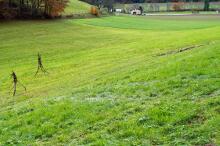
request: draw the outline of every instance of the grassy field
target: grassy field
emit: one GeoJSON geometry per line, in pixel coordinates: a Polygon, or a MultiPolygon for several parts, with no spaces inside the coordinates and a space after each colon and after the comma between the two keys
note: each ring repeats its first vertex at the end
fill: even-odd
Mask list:
{"type": "Polygon", "coordinates": [[[213,144],[220,145],[220,20],[218,16],[182,16],[175,20],[174,17],[141,17],[113,16],[94,19],[39,21],[19,21],[0,23],[0,30],[0,145],[136,145],[200,145],[213,144]],[[17,73],[19,81],[27,86],[27,93],[19,85],[16,97],[9,93],[12,86],[10,74],[13,69],[17,73]],[[34,75],[37,69],[37,52],[42,53],[43,65],[50,74],[44,75],[41,71],[35,78],[34,75]],[[186,51],[177,51],[194,45],[203,45],[186,51]]]}

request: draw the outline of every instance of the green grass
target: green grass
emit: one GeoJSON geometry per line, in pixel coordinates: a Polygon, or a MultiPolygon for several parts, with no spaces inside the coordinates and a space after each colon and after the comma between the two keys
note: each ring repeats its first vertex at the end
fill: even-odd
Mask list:
{"type": "Polygon", "coordinates": [[[88,4],[84,2],[77,0],[70,0],[70,2],[68,4],[67,8],[65,10],[64,14],[78,14],[85,13],[89,13],[90,9],[91,6],[88,4]]]}
{"type": "MultiPolygon", "coordinates": [[[[164,21],[159,20],[164,18],[162,17],[155,17],[158,19],[147,19],[148,17],[139,16],[138,18],[135,16],[131,16],[129,17],[109,17],[103,18],[98,21],[96,20],[98,19],[93,19],[89,21],[85,20],[81,20],[80,23],[82,22],[85,24],[96,26],[109,27],[117,28],[130,29],[150,30],[158,31],[165,30],[173,31],[180,30],[180,31],[185,30],[200,29],[213,27],[217,27],[219,24],[219,22],[213,21],[209,22],[205,20],[204,22],[203,17],[197,16],[199,17],[195,18],[192,16],[185,17],[178,19],[175,20],[171,17],[169,18],[170,20],[165,19],[164,21]],[[201,21],[202,23],[198,25],[198,23],[196,23],[191,19],[196,19],[201,21]],[[170,21],[172,18],[173,20],[171,21],[170,21]]],[[[210,18],[207,17],[207,19],[213,19],[211,15],[210,18]]],[[[214,15],[214,19],[220,18],[215,16],[214,15]]]]}
{"type": "Polygon", "coordinates": [[[181,17],[176,20],[164,17],[123,17],[115,16],[111,17],[92,19],[44,21],[19,21],[0,23],[0,145],[191,145],[220,144],[220,32],[220,20],[208,17],[181,17]],[[8,93],[12,85],[10,75],[12,69],[16,72],[20,81],[27,86],[27,93],[19,86],[17,96],[13,97],[8,93]],[[48,70],[49,75],[40,74],[34,77],[37,67],[37,52],[42,54],[44,67],[48,70]],[[158,56],[159,54],[198,44],[204,44],[204,46],[192,49],[181,53],[158,56]]]}

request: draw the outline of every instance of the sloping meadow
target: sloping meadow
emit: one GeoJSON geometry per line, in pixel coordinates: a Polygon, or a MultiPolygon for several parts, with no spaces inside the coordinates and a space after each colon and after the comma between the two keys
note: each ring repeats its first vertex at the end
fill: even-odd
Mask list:
{"type": "Polygon", "coordinates": [[[1,101],[0,116],[0,145],[112,145],[191,145],[220,144],[220,115],[220,27],[217,19],[207,17],[201,18],[195,17],[194,19],[184,17],[174,21],[172,17],[164,19],[140,17],[116,16],[96,19],[45,21],[36,21],[14,22],[0,24],[0,97],[1,101]],[[22,87],[18,87],[17,95],[13,98],[9,91],[12,86],[10,75],[12,69],[16,72],[20,81],[27,86],[27,92],[23,91],[22,87]],[[37,52],[42,54],[43,63],[49,74],[41,73],[34,77],[37,67],[37,52]],[[188,47],[192,49],[183,49],[188,47]]]}

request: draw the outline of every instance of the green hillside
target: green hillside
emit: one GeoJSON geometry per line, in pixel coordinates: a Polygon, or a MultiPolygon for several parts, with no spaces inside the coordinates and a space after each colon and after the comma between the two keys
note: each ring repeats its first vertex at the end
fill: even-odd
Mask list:
{"type": "Polygon", "coordinates": [[[90,7],[90,5],[84,2],[77,0],[70,0],[70,1],[66,9],[65,10],[64,14],[73,14],[88,13],[90,10],[91,5],[90,7]]]}
{"type": "Polygon", "coordinates": [[[174,20],[173,17],[140,17],[115,16],[93,19],[43,21],[23,21],[5,22],[0,24],[0,145],[112,145],[220,145],[220,25],[219,16],[184,16],[174,20]],[[10,91],[12,87],[12,80],[10,76],[12,69],[17,73],[18,80],[28,88],[26,93],[18,83],[17,95],[13,97],[10,91]],[[34,75],[37,69],[37,52],[42,54],[43,64],[49,74],[40,73],[35,77],[34,75]]]}

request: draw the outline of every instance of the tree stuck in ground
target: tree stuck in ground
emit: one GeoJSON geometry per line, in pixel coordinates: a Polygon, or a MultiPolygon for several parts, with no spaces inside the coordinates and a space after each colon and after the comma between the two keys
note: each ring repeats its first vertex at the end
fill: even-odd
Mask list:
{"type": "Polygon", "coordinates": [[[40,69],[43,73],[48,73],[44,68],[42,62],[42,58],[39,52],[38,55],[38,66],[37,70],[35,74],[35,77],[38,73],[40,69]]]}
{"type": "Polygon", "coordinates": [[[35,17],[53,18],[58,16],[63,12],[69,1],[70,0],[2,0],[0,3],[0,18],[4,18],[7,19],[19,17],[20,18],[37,18],[35,17]]]}
{"type": "Polygon", "coordinates": [[[19,82],[16,74],[13,70],[11,75],[13,82],[13,89],[12,87],[13,91],[13,95],[14,97],[16,95],[17,87],[18,82],[24,89],[26,92],[26,87],[20,82],[19,82]]]}

